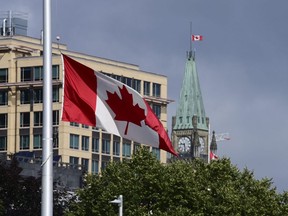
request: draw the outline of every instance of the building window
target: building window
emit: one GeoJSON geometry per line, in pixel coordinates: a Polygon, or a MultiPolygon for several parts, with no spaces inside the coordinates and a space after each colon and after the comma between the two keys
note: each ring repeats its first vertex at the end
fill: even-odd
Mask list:
{"type": "Polygon", "coordinates": [[[53,116],[53,125],[59,125],[59,110],[53,110],[53,114],[52,112],[53,116]]]}
{"type": "Polygon", "coordinates": [[[33,68],[31,67],[23,67],[25,68],[21,68],[21,82],[30,81],[32,81],[33,73],[32,74],[33,68]]]}
{"type": "Polygon", "coordinates": [[[161,93],[161,85],[157,83],[153,83],[153,96],[156,97],[160,97],[161,93]]]}
{"type": "Polygon", "coordinates": [[[82,136],[82,150],[85,151],[89,151],[89,137],[87,136],[82,136]]]}
{"type": "Polygon", "coordinates": [[[7,128],[8,126],[8,114],[6,113],[2,114],[0,114],[0,128],[7,128]]]}
{"type": "Polygon", "coordinates": [[[159,148],[152,147],[152,154],[154,154],[159,161],[160,159],[160,152],[159,148]]]}
{"type": "Polygon", "coordinates": [[[25,150],[29,149],[29,135],[20,135],[20,150],[25,150]]]}
{"type": "MultiPolygon", "coordinates": [[[[43,67],[41,66],[36,66],[34,67],[22,67],[21,70],[21,82],[32,81],[39,81],[43,80],[43,67]]],[[[58,80],[59,78],[59,66],[57,65],[53,65],[52,68],[52,79],[54,80],[58,80]]]]}
{"type": "Polygon", "coordinates": [[[33,99],[34,103],[42,103],[43,101],[43,92],[42,88],[37,88],[33,89],[33,99]]]}
{"type": "Polygon", "coordinates": [[[152,104],[152,109],[155,115],[156,115],[159,120],[161,116],[161,105],[156,104],[152,104]]]}
{"type": "Polygon", "coordinates": [[[59,139],[58,128],[57,127],[53,127],[53,148],[58,148],[59,146],[59,139]]]}
{"type": "Polygon", "coordinates": [[[1,89],[0,92],[0,106],[3,105],[8,105],[8,90],[4,89],[1,89]]]}
{"type": "Polygon", "coordinates": [[[122,152],[122,156],[125,157],[130,157],[131,155],[131,141],[126,139],[123,139],[122,152]]]}
{"type": "Polygon", "coordinates": [[[81,164],[83,168],[86,172],[89,170],[89,159],[82,158],[81,160],[81,164]]]}
{"type": "Polygon", "coordinates": [[[21,112],[20,115],[20,127],[29,127],[30,125],[30,112],[21,112]]]}
{"type": "Polygon", "coordinates": [[[79,158],[77,157],[70,156],[69,159],[69,163],[73,165],[77,165],[75,166],[79,165],[79,158]]]}
{"type": "Polygon", "coordinates": [[[7,151],[7,136],[0,136],[0,151],[7,151]]]}
{"type": "Polygon", "coordinates": [[[113,155],[119,156],[120,154],[120,137],[114,135],[113,138],[113,155]]]}
{"type": "Polygon", "coordinates": [[[79,123],[74,122],[70,122],[70,126],[79,127],[79,123]]]}
{"type": "Polygon", "coordinates": [[[39,81],[43,80],[43,67],[37,66],[39,67],[34,67],[34,74],[33,75],[34,79],[32,80],[39,81]]]}
{"type": "Polygon", "coordinates": [[[99,161],[97,160],[92,160],[92,171],[91,169],[92,174],[98,174],[99,172],[99,161]]]}
{"type": "Polygon", "coordinates": [[[59,78],[59,65],[53,65],[52,68],[52,79],[54,80],[58,80],[59,78]]]}
{"type": "Polygon", "coordinates": [[[70,134],[70,148],[73,149],[79,149],[79,135],[74,134],[70,134]]]}
{"type": "Polygon", "coordinates": [[[37,112],[34,112],[34,125],[35,127],[40,126],[44,125],[43,124],[43,112],[41,111],[37,112]]]}
{"type": "Polygon", "coordinates": [[[89,129],[89,126],[84,124],[82,124],[82,128],[89,129]]]}
{"type": "Polygon", "coordinates": [[[92,152],[99,152],[99,138],[97,137],[92,137],[92,152]]]}
{"type": "Polygon", "coordinates": [[[33,137],[33,149],[41,149],[42,147],[42,135],[40,134],[35,134],[33,137]]]}
{"type": "Polygon", "coordinates": [[[132,85],[133,89],[135,89],[139,94],[141,91],[141,80],[135,79],[133,79],[133,87],[132,85]]]}
{"type": "Polygon", "coordinates": [[[59,102],[59,86],[53,86],[52,96],[53,100],[53,102],[59,102]]]}
{"type": "Polygon", "coordinates": [[[20,103],[23,104],[30,104],[30,89],[24,89],[20,91],[20,103]]]}
{"type": "Polygon", "coordinates": [[[141,144],[136,142],[134,142],[134,146],[133,151],[134,155],[137,151],[137,150],[141,148],[141,144]]]}
{"type": "Polygon", "coordinates": [[[103,134],[102,143],[102,153],[106,154],[110,154],[110,134],[103,134]]]}
{"type": "Polygon", "coordinates": [[[109,162],[110,161],[102,161],[101,164],[101,169],[102,171],[108,166],[109,162]]]}
{"type": "Polygon", "coordinates": [[[150,82],[144,81],[144,95],[149,96],[150,96],[150,82]]]}
{"type": "Polygon", "coordinates": [[[4,68],[5,69],[1,68],[0,71],[0,83],[7,83],[8,81],[8,69],[4,68]]]}

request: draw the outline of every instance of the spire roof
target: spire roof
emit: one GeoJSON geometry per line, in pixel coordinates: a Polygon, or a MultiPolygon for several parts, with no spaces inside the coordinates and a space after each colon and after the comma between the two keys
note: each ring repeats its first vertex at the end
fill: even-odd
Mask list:
{"type": "Polygon", "coordinates": [[[200,86],[198,75],[196,68],[195,56],[195,52],[190,51],[187,56],[184,75],[180,97],[176,114],[176,122],[173,129],[175,130],[180,129],[193,129],[192,118],[195,114],[198,118],[197,123],[197,129],[208,130],[206,122],[206,117],[205,112],[200,86]]]}

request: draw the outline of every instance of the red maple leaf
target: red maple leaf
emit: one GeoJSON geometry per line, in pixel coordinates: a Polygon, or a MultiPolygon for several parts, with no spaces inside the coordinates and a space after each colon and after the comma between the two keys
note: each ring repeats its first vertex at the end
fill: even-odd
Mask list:
{"type": "Polygon", "coordinates": [[[112,95],[112,93],[107,91],[107,94],[108,98],[106,102],[110,107],[112,109],[116,116],[113,118],[116,120],[123,121],[127,121],[127,124],[125,130],[125,135],[127,134],[129,122],[133,123],[139,126],[141,126],[141,121],[145,119],[146,118],[144,109],[140,108],[138,104],[134,105],[133,104],[133,95],[128,92],[127,88],[123,85],[123,88],[118,87],[120,91],[122,97],[121,99],[115,91],[112,95]]]}

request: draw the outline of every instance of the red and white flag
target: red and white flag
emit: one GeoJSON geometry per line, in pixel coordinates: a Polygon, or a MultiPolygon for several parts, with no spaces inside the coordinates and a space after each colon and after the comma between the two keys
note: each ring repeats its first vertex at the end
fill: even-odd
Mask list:
{"type": "Polygon", "coordinates": [[[76,61],[63,54],[64,70],[64,79],[63,83],[64,87],[64,95],[62,111],[62,121],[75,122],[104,129],[108,132],[137,142],[159,148],[178,156],[177,155],[165,130],[162,124],[153,112],[150,106],[142,97],[139,93],[122,83],[90,68],[76,61]]]}
{"type": "Polygon", "coordinates": [[[203,40],[203,36],[201,35],[192,35],[191,37],[192,41],[202,41],[203,40]]]}
{"type": "Polygon", "coordinates": [[[210,152],[210,160],[217,160],[218,158],[218,156],[211,151],[210,152]]]}

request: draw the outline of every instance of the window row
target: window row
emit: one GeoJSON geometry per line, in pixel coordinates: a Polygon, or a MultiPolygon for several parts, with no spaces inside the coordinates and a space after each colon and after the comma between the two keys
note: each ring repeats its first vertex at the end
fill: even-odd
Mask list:
{"type": "MultiPolygon", "coordinates": [[[[103,134],[101,145],[102,145],[101,152],[104,154],[110,154],[112,149],[113,155],[118,156],[120,156],[120,137],[113,135],[113,142],[111,147],[111,143],[110,134],[103,134]]],[[[70,134],[70,146],[69,144],[70,149],[74,149],[79,150],[80,144],[80,138],[81,140],[81,150],[85,151],[89,151],[89,142],[90,137],[86,136],[81,136],[77,134],[70,134]]],[[[130,157],[131,155],[131,141],[126,139],[123,139],[122,150],[122,156],[126,157],[130,157]]],[[[91,147],[92,152],[97,153],[99,152],[99,146],[100,142],[99,137],[93,137],[92,135],[91,147]]]]}
{"type": "MultiPolygon", "coordinates": [[[[43,66],[36,66],[32,67],[22,67],[21,70],[21,82],[34,81],[42,81],[43,79],[44,72],[43,70],[43,66]]],[[[59,65],[53,65],[52,68],[52,79],[54,80],[58,80],[59,78],[59,65]]]]}
{"type": "MultiPolygon", "coordinates": [[[[44,103],[43,102],[43,88],[41,87],[37,88],[33,88],[25,89],[20,90],[20,103],[23,104],[44,103]]],[[[59,102],[59,86],[53,86],[52,91],[52,101],[55,102],[59,102]]]]}
{"type": "MultiPolygon", "coordinates": [[[[30,137],[30,135],[26,134],[28,135],[20,135],[20,146],[19,144],[20,150],[29,150],[30,148],[30,144],[32,144],[34,146],[31,148],[36,149],[42,149],[42,144],[43,140],[42,138],[42,134],[34,134],[32,140],[33,138],[33,143],[29,143],[31,142],[30,137]]],[[[58,148],[59,146],[58,139],[59,141],[58,134],[53,134],[53,148],[58,148]]],[[[7,138],[6,140],[6,151],[7,149],[7,138]]],[[[1,141],[1,136],[0,138],[0,143],[1,141]]]]}
{"type": "MultiPolygon", "coordinates": [[[[134,89],[140,93],[141,93],[141,80],[136,79],[123,76],[121,76],[113,74],[104,73],[104,74],[117,80],[125,84],[134,89]]],[[[156,97],[160,97],[161,95],[161,84],[156,83],[152,83],[152,96],[156,97]]],[[[146,96],[151,96],[151,82],[145,81],[144,81],[143,85],[144,89],[143,90],[143,94],[146,96]]]]}
{"type": "MultiPolygon", "coordinates": [[[[36,88],[22,89],[20,91],[20,103],[23,104],[28,104],[43,103],[43,88],[41,87],[42,88],[38,87],[40,88],[36,88]]],[[[8,89],[0,89],[0,106],[4,106],[8,105],[8,89]]],[[[52,98],[53,102],[59,102],[59,86],[53,86],[52,93],[52,98]]]]}
{"type": "MultiPolygon", "coordinates": [[[[43,112],[41,111],[37,111],[33,112],[21,112],[20,115],[20,127],[30,127],[30,114],[33,114],[33,126],[36,127],[43,126],[43,112]]],[[[59,110],[53,110],[52,115],[53,115],[52,119],[53,123],[53,125],[59,125],[59,110]]]]}

